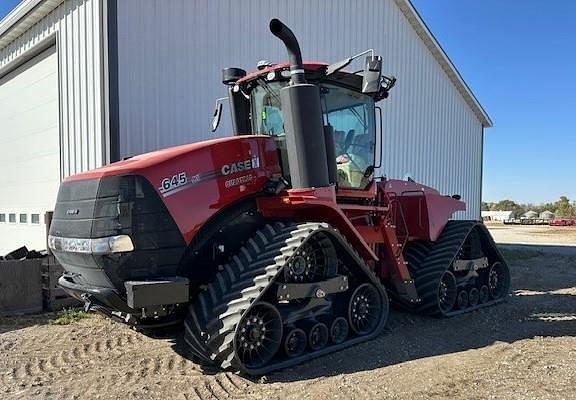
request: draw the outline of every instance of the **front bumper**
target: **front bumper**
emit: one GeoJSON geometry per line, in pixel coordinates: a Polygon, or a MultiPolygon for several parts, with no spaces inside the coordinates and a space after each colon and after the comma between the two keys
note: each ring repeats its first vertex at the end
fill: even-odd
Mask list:
{"type": "Polygon", "coordinates": [[[112,311],[116,311],[133,314],[135,310],[131,309],[115,289],[76,284],[64,275],[59,278],[58,285],[64,289],[71,296],[83,302],[87,303],[108,309],[112,311]]]}
{"type": "Polygon", "coordinates": [[[187,278],[174,276],[161,279],[141,281],[131,281],[125,282],[127,296],[125,300],[115,289],[75,283],[70,276],[63,275],[57,283],[71,296],[86,303],[86,307],[98,311],[105,311],[109,314],[117,313],[128,314],[140,318],[155,318],[164,317],[176,312],[179,306],[189,302],[189,282],[187,278]]]}

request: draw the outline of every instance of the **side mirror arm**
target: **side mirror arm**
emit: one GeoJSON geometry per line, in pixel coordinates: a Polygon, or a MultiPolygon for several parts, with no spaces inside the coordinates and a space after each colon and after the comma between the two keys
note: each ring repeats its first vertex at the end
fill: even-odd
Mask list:
{"type": "Polygon", "coordinates": [[[213,114],[211,130],[211,132],[215,132],[217,129],[220,123],[222,114],[223,106],[223,101],[228,100],[228,97],[222,97],[224,98],[219,98],[216,100],[215,107],[213,114]]]}

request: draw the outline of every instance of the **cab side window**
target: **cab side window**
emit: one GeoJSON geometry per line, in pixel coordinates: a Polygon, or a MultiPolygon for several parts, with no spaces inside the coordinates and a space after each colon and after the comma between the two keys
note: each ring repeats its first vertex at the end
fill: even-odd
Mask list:
{"type": "Polygon", "coordinates": [[[367,113],[366,104],[359,104],[354,106],[332,111],[328,113],[327,118],[334,131],[335,152],[337,157],[336,161],[338,169],[338,182],[340,187],[351,188],[364,188],[369,180],[365,175],[369,167],[373,165],[374,159],[374,145],[375,138],[373,129],[371,127],[371,120],[367,113]]]}

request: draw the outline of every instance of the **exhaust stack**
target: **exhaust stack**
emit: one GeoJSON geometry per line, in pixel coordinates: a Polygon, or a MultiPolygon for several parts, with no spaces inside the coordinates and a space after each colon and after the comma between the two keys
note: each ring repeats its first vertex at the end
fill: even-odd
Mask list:
{"type": "Polygon", "coordinates": [[[289,58],[292,83],[297,84],[301,84],[306,83],[300,47],[296,38],[292,31],[278,19],[271,19],[269,26],[271,32],[283,42],[287,49],[289,58]]]}
{"type": "Polygon", "coordinates": [[[315,85],[307,83],[305,77],[300,47],[296,38],[292,31],[278,19],[271,19],[270,24],[270,31],[284,43],[287,49],[290,63],[291,79],[290,84],[280,90],[280,97],[284,122],[291,183],[293,188],[325,187],[330,185],[329,179],[324,130],[319,88],[315,85]]]}

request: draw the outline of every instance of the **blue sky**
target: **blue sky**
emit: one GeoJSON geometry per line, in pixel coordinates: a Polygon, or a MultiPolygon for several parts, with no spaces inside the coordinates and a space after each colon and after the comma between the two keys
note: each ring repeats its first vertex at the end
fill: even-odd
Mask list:
{"type": "MultiPolygon", "coordinates": [[[[411,0],[494,122],[494,127],[486,130],[484,146],[484,168],[483,197],[487,202],[507,198],[522,202],[534,202],[555,201],[563,194],[576,201],[576,22],[576,0],[551,0],[547,2],[532,0],[411,0]]],[[[19,0],[0,0],[0,19],[18,4],[19,0]]]]}
{"type": "Polygon", "coordinates": [[[483,199],[492,201],[508,198],[521,202],[534,202],[555,201],[563,194],[576,201],[576,22],[576,0],[551,0],[546,2],[531,0],[411,0],[494,122],[495,127],[485,130],[483,199]]]}
{"type": "Polygon", "coordinates": [[[21,0],[0,0],[0,19],[1,19],[13,9],[20,1],[21,0]]]}

